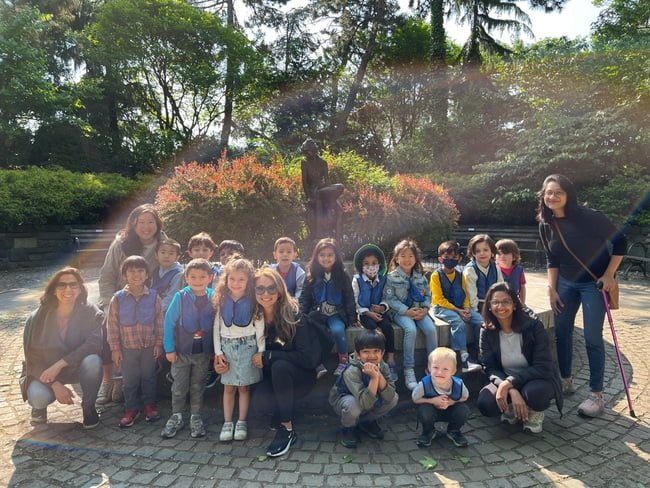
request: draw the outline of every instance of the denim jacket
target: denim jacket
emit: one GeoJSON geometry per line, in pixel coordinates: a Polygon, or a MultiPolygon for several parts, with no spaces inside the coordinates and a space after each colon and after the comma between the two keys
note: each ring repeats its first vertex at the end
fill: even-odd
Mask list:
{"type": "Polygon", "coordinates": [[[401,268],[397,267],[387,275],[387,279],[383,294],[383,301],[389,305],[392,316],[397,315],[404,315],[407,310],[418,305],[408,306],[409,296],[412,289],[417,289],[420,293],[423,299],[419,304],[420,308],[431,308],[431,292],[426,277],[415,269],[409,277],[401,268]]]}

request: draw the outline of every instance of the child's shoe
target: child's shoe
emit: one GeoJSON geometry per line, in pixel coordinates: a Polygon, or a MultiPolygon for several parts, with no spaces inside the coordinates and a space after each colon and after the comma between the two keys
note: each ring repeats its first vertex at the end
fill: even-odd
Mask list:
{"type": "Polygon", "coordinates": [[[222,442],[228,442],[233,440],[234,434],[234,425],[232,421],[228,422],[224,422],[224,423],[221,430],[219,440],[222,442]]]}
{"type": "Polygon", "coordinates": [[[283,455],[288,451],[292,444],[294,444],[297,438],[295,430],[288,431],[282,424],[277,428],[275,436],[268,448],[266,454],[270,457],[275,457],[283,455]]]}
{"type": "Polygon", "coordinates": [[[348,354],[346,353],[339,353],[338,358],[339,356],[339,363],[336,369],[333,374],[335,375],[333,376],[340,376],[346,368],[348,364],[348,354]]]}
{"type": "Polygon", "coordinates": [[[199,414],[192,414],[190,420],[190,434],[192,438],[196,438],[205,437],[206,433],[202,419],[199,414]]]}
{"type": "Polygon", "coordinates": [[[95,405],[85,406],[82,405],[83,421],[82,425],[84,429],[88,430],[93,429],[99,425],[99,416],[95,407],[95,405]]]}
{"type": "Polygon", "coordinates": [[[417,384],[415,373],[413,368],[405,368],[404,371],[404,380],[406,388],[411,391],[416,388],[417,384]]]}
{"type": "Polygon", "coordinates": [[[101,384],[96,401],[96,405],[104,405],[112,401],[113,380],[109,381],[103,381],[101,384]]]}
{"type": "Polygon", "coordinates": [[[583,416],[592,417],[598,417],[602,415],[604,411],[604,400],[602,392],[591,392],[586,400],[581,403],[578,408],[578,414],[583,416]]]}
{"type": "Polygon", "coordinates": [[[357,448],[357,442],[356,427],[342,427],[340,434],[340,442],[344,447],[349,448],[357,448]]]}
{"type": "Polygon", "coordinates": [[[462,373],[476,372],[482,370],[482,366],[470,360],[469,353],[465,352],[461,354],[461,369],[462,373]]]}
{"type": "Polygon", "coordinates": [[[528,430],[532,433],[541,433],[543,429],[544,411],[536,411],[529,409],[528,412],[528,420],[524,422],[523,427],[524,431],[528,430]]]}
{"type": "Polygon", "coordinates": [[[160,419],[161,417],[154,404],[148,404],[144,406],[145,420],[147,422],[154,422],[160,419]]]}
{"type": "Polygon", "coordinates": [[[327,374],[328,371],[323,364],[319,364],[316,368],[316,378],[317,380],[323,377],[327,374]]]}
{"type": "Polygon", "coordinates": [[[132,426],[139,415],[139,410],[135,409],[127,409],[124,415],[119,423],[119,428],[127,428],[132,426]]]}
{"type": "Polygon", "coordinates": [[[42,409],[32,408],[31,413],[30,421],[31,425],[36,425],[43,424],[47,423],[47,408],[42,409]]]}
{"type": "Polygon", "coordinates": [[[435,429],[429,432],[424,432],[420,435],[416,441],[416,445],[421,448],[427,448],[431,446],[433,440],[436,436],[436,431],[435,429]]]}
{"type": "Polygon", "coordinates": [[[205,388],[208,389],[214,387],[217,383],[219,376],[212,368],[210,371],[209,369],[207,376],[206,375],[205,388]]]}
{"type": "Polygon", "coordinates": [[[369,437],[373,439],[378,439],[380,440],[384,438],[384,433],[380,426],[376,420],[371,420],[373,421],[360,422],[358,426],[359,430],[364,433],[369,437]]]}
{"type": "Polygon", "coordinates": [[[509,423],[507,424],[513,425],[515,424],[520,420],[515,417],[513,406],[510,403],[507,410],[501,414],[501,415],[500,419],[502,423],[509,423]]]}
{"type": "Polygon", "coordinates": [[[161,437],[166,438],[173,438],[177,433],[184,425],[183,417],[181,413],[175,413],[171,415],[161,433],[161,437]]]}
{"type": "Polygon", "coordinates": [[[575,392],[575,388],[573,382],[573,378],[571,375],[570,377],[564,378],[561,379],[563,396],[569,396],[574,394],[575,392]]]}
{"type": "Polygon", "coordinates": [[[234,436],[234,440],[239,441],[241,441],[246,440],[247,436],[247,423],[246,421],[238,420],[235,426],[234,436]]]}
{"type": "Polygon", "coordinates": [[[459,431],[448,431],[446,435],[454,444],[457,447],[467,447],[469,443],[465,436],[458,430],[459,431]]]}

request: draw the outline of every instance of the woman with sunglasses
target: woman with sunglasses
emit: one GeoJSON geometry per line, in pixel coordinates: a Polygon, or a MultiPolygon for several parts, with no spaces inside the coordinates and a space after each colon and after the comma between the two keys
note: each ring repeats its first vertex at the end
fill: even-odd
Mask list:
{"type": "Polygon", "coordinates": [[[491,286],[487,292],[483,312],[485,326],[480,335],[480,359],[491,382],[479,392],[477,406],[483,415],[490,417],[501,415],[501,421],[511,424],[523,422],[523,429],[535,433],[541,433],[544,417],[544,412],[550,404],[551,399],[555,398],[557,408],[561,412],[563,403],[560,379],[553,364],[548,336],[541,321],[527,314],[514,290],[506,283],[501,282],[491,286]]]}
{"type": "Polygon", "coordinates": [[[28,317],[24,331],[24,352],[25,360],[20,380],[23,397],[32,407],[31,420],[32,425],[47,423],[47,406],[57,400],[60,404],[74,404],[74,394],[65,384],[80,383],[82,395],[83,428],[90,429],[97,427],[99,420],[95,404],[102,377],[102,331],[103,313],[95,306],[87,302],[88,293],[78,269],[67,267],[56,272],[48,282],[38,308],[28,317]]]}
{"type": "Polygon", "coordinates": [[[599,287],[608,293],[616,285],[614,275],[622,261],[627,249],[627,241],[623,233],[603,214],[595,210],[578,205],[576,189],[573,184],[565,175],[553,174],[546,178],[538,195],[537,219],[539,223],[540,236],[546,252],[549,301],[555,316],[555,330],[558,360],[564,396],[575,393],[572,375],[573,333],[577,311],[582,305],[584,336],[589,366],[589,395],[578,407],[578,414],[589,417],[599,417],[604,411],[603,385],[604,381],[605,352],[603,334],[605,304],[599,287]]]}
{"type": "Polygon", "coordinates": [[[296,440],[296,435],[293,424],[295,401],[308,393],[316,382],[315,368],[320,362],[320,347],[311,347],[315,342],[311,340],[308,326],[300,319],[298,302],[289,295],[284,280],[276,270],[269,268],[262,268],[255,273],[255,290],[259,313],[264,318],[266,330],[266,351],[255,355],[253,359],[255,366],[263,369],[263,381],[256,386],[253,405],[262,405],[263,411],[273,411],[272,426],[276,431],[275,437],[267,449],[267,455],[273,457],[285,454],[296,440]]]}

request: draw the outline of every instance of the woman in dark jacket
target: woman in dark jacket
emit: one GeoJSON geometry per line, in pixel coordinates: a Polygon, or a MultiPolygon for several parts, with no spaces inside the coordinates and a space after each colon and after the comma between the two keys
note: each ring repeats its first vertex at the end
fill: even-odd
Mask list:
{"type": "Polygon", "coordinates": [[[74,393],[65,384],[80,383],[82,394],[83,427],[87,429],[95,428],[100,421],[94,405],[102,378],[102,361],[100,357],[102,346],[102,328],[103,314],[96,306],[87,303],[87,290],[78,269],[67,267],[55,273],[46,286],[39,308],[31,314],[27,320],[24,332],[24,349],[25,361],[22,382],[24,399],[32,406],[31,424],[47,423],[47,406],[55,400],[63,404],[73,404],[74,393]]]}
{"type": "Polygon", "coordinates": [[[512,424],[522,421],[524,429],[537,434],[542,431],[544,412],[549,406],[551,399],[555,398],[557,408],[561,412],[563,403],[560,380],[553,364],[548,336],[543,325],[538,319],[530,317],[525,311],[516,293],[505,283],[496,283],[488,289],[483,314],[486,328],[481,330],[480,339],[480,357],[491,382],[479,392],[477,406],[483,415],[492,417],[501,414],[502,421],[512,424]]]}
{"type": "Polygon", "coordinates": [[[568,395],[574,392],[572,377],[573,330],[578,309],[582,306],[584,335],[590,374],[589,380],[590,394],[578,407],[578,413],[591,417],[600,416],[604,410],[603,386],[605,359],[603,332],[605,305],[599,286],[608,293],[615,285],[614,276],[627,250],[627,240],[617,227],[603,214],[595,210],[578,205],[577,194],[573,184],[566,176],[555,174],[546,178],[540,191],[537,218],[539,222],[540,237],[546,251],[549,300],[555,316],[555,329],[558,361],[564,394],[568,395]]]}

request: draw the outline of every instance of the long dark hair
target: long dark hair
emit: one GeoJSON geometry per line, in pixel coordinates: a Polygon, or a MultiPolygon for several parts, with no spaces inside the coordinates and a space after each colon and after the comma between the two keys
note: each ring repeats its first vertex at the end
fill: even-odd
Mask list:
{"type": "Polygon", "coordinates": [[[80,293],[76,303],[84,305],[87,303],[88,291],[84,284],[83,278],[77,268],[69,267],[65,267],[54,273],[54,275],[49,280],[45,287],[44,293],[40,298],[40,303],[43,308],[55,308],[58,304],[58,300],[55,295],[56,287],[61,276],[68,274],[73,275],[80,286],[80,293]]]}
{"type": "Polygon", "coordinates": [[[518,333],[531,317],[526,313],[516,292],[505,282],[499,282],[492,285],[487,291],[482,313],[485,323],[490,328],[500,330],[500,323],[491,310],[490,302],[496,292],[506,292],[512,300],[514,305],[512,324],[512,330],[518,333]]]}
{"type": "Polygon", "coordinates": [[[154,217],[157,227],[157,232],[155,238],[159,242],[163,226],[161,219],[154,205],[150,204],[143,204],[132,210],[128,218],[124,228],[120,232],[120,237],[122,249],[126,256],[137,255],[143,255],[144,246],[137,235],[135,229],[138,219],[142,214],[149,213],[154,217]]]}
{"type": "Polygon", "coordinates": [[[577,197],[577,193],[575,187],[569,178],[560,174],[553,174],[546,177],[544,181],[541,190],[537,192],[538,202],[536,218],[538,222],[545,223],[550,223],[552,216],[552,211],[544,204],[544,194],[549,183],[556,182],[567,195],[567,200],[565,208],[565,214],[568,216],[572,215],[579,207],[577,197]]]}
{"type": "Polygon", "coordinates": [[[307,267],[308,269],[308,274],[307,279],[311,284],[318,278],[323,278],[325,271],[319,263],[318,260],[318,254],[323,250],[329,247],[335,252],[335,261],[331,271],[332,278],[335,284],[339,289],[343,289],[344,283],[347,279],[343,262],[339,249],[335,240],[331,238],[322,238],[315,246],[310,260],[307,267]]]}

